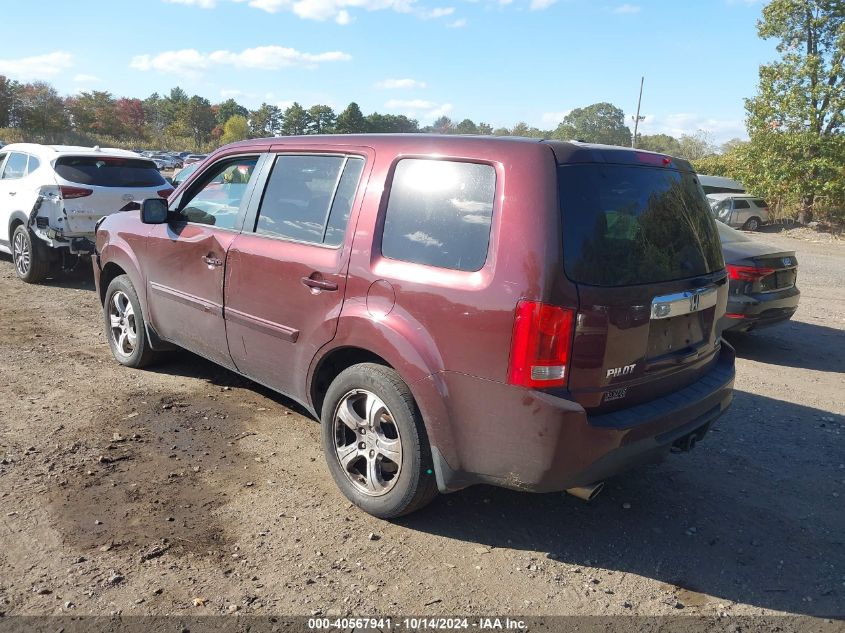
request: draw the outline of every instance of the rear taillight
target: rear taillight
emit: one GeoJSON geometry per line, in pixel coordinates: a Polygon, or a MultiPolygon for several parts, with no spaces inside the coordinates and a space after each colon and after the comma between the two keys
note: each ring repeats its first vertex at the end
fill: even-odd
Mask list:
{"type": "Polygon", "coordinates": [[[726,267],[730,278],[734,280],[749,281],[753,282],[761,279],[775,272],[775,270],[770,268],[760,268],[752,266],[740,266],[728,264],[726,267]]]}
{"type": "Polygon", "coordinates": [[[575,314],[573,310],[531,301],[524,300],[519,302],[516,309],[510,360],[509,379],[510,384],[532,388],[563,386],[567,379],[566,370],[571,348],[575,314]]]}
{"type": "Polygon", "coordinates": [[[164,189],[157,191],[158,196],[162,198],[167,198],[173,193],[174,189],[172,188],[166,188],[168,189],[164,189]]]}
{"type": "Polygon", "coordinates": [[[94,191],[86,188],[63,185],[59,187],[60,193],[62,199],[75,199],[90,196],[94,191]]]}

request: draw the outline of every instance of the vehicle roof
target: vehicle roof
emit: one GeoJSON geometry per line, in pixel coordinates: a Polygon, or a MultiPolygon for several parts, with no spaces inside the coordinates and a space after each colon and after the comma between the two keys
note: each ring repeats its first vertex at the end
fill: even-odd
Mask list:
{"type": "Polygon", "coordinates": [[[719,201],[726,199],[733,198],[762,199],[763,197],[747,193],[711,193],[706,195],[707,197],[714,200],[719,201]]]}
{"type": "MultiPolygon", "coordinates": [[[[580,142],[506,136],[429,134],[409,133],[402,134],[305,135],[301,136],[264,138],[241,141],[225,146],[217,151],[240,147],[256,150],[282,145],[313,146],[329,145],[340,146],[366,146],[375,149],[393,150],[400,153],[412,150],[434,153],[441,147],[454,151],[455,147],[464,146],[484,151],[514,145],[546,145],[554,152],[558,163],[611,162],[633,162],[631,156],[642,154],[664,157],[668,155],[624,147],[580,142]]],[[[673,167],[691,171],[692,167],[686,160],[670,156],[673,167]]]]}
{"type": "Polygon", "coordinates": [[[733,179],[721,176],[714,176],[703,174],[698,174],[699,181],[704,185],[732,187],[737,186],[744,190],[745,188],[741,182],[733,179]]]}
{"type": "Polygon", "coordinates": [[[81,146],[59,145],[47,145],[32,143],[13,143],[3,147],[3,151],[18,151],[36,155],[45,158],[55,158],[66,155],[83,156],[104,156],[134,158],[142,158],[139,154],[126,150],[114,148],[85,147],[81,146]]]}

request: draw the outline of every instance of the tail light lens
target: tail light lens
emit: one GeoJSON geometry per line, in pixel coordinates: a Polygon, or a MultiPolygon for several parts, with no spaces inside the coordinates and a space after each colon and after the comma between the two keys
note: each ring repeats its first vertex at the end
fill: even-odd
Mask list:
{"type": "Polygon", "coordinates": [[[158,196],[162,198],[167,198],[173,193],[174,189],[172,188],[168,188],[157,191],[158,196]]]}
{"type": "Polygon", "coordinates": [[[531,301],[523,300],[518,303],[516,310],[512,343],[509,373],[509,384],[533,388],[555,387],[564,385],[567,377],[566,370],[571,348],[575,314],[573,310],[531,301]]]}
{"type": "Polygon", "coordinates": [[[94,191],[86,188],[63,185],[59,187],[60,193],[62,199],[75,199],[90,196],[94,191]]]}
{"type": "Polygon", "coordinates": [[[744,281],[748,281],[752,282],[757,281],[775,272],[775,270],[771,268],[760,268],[752,266],[739,266],[729,264],[726,266],[730,279],[744,281]]]}

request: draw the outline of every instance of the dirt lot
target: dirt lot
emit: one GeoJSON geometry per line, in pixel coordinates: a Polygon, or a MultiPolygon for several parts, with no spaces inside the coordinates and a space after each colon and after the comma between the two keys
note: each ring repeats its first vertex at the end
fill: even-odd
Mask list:
{"type": "Polygon", "coordinates": [[[321,456],[317,424],[285,399],[190,354],[179,353],[150,372],[125,369],[113,362],[103,338],[99,308],[87,268],[61,281],[34,288],[18,282],[7,256],[0,264],[0,614],[348,614],[705,614],[845,614],[845,243],[765,235],[757,238],[799,252],[802,305],[793,322],[739,339],[735,404],[695,451],[617,478],[590,504],[563,494],[530,495],[479,486],[442,498],[420,513],[390,524],[357,512],[336,490],[321,456]]]}

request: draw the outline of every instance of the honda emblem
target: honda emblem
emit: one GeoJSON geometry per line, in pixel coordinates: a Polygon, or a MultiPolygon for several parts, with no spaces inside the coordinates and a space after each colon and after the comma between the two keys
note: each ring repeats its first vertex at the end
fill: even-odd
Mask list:
{"type": "Polygon", "coordinates": [[[699,310],[700,302],[700,293],[695,293],[690,296],[690,312],[694,312],[699,310]]]}

